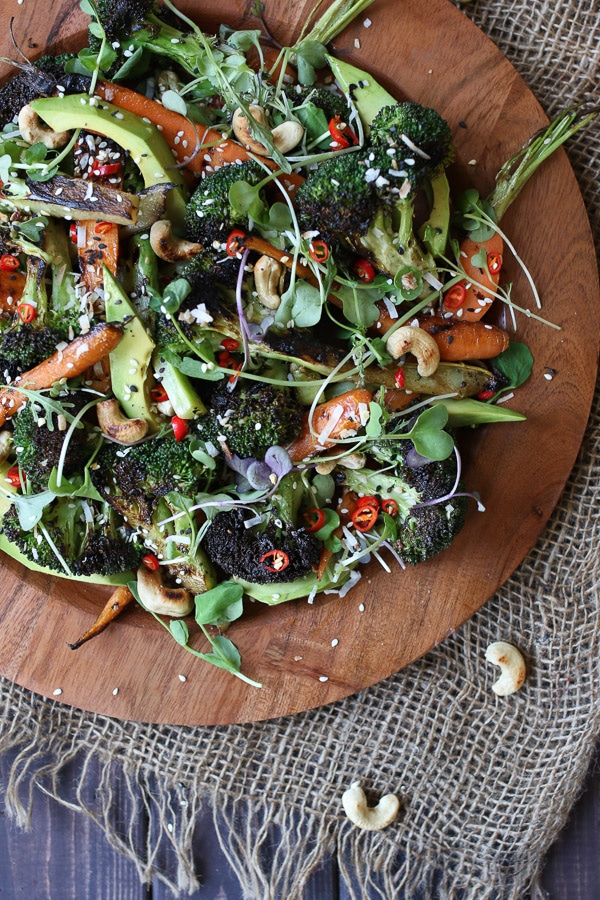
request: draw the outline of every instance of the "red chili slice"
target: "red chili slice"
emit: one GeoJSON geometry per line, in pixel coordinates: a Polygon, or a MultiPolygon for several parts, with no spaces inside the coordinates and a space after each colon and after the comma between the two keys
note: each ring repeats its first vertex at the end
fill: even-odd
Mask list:
{"type": "Polygon", "coordinates": [[[160,563],[158,558],[155,554],[149,553],[142,558],[143,565],[151,571],[155,571],[159,569],[160,563]]]}
{"type": "Polygon", "coordinates": [[[352,145],[358,144],[358,139],[355,133],[346,123],[342,121],[341,116],[338,114],[331,119],[328,124],[328,129],[335,145],[333,149],[345,149],[352,145]]]}
{"type": "Polygon", "coordinates": [[[393,517],[397,517],[399,509],[398,504],[393,498],[387,498],[382,500],[381,505],[382,511],[393,517]]]}
{"type": "Polygon", "coordinates": [[[403,368],[399,367],[395,373],[394,377],[394,381],[395,385],[398,389],[403,389],[405,384],[405,374],[403,368]]]}
{"type": "Polygon", "coordinates": [[[17,488],[21,487],[21,480],[20,475],[19,466],[16,465],[11,467],[8,471],[6,475],[6,479],[13,487],[17,488]]]}
{"type": "Polygon", "coordinates": [[[246,237],[245,232],[240,229],[233,229],[227,238],[226,247],[226,254],[231,257],[236,257],[239,252],[243,249],[243,241],[246,237]]]}
{"type": "Polygon", "coordinates": [[[482,401],[486,401],[491,399],[495,396],[495,392],[492,390],[483,390],[477,394],[477,399],[482,401]]]}
{"type": "Polygon", "coordinates": [[[371,283],[375,277],[375,269],[369,261],[365,259],[358,259],[353,266],[354,273],[359,280],[365,283],[371,283]]]}
{"type": "Polygon", "coordinates": [[[37,317],[37,309],[31,304],[26,302],[22,302],[17,305],[17,313],[20,320],[24,323],[31,323],[37,317]]]}
{"type": "Polygon", "coordinates": [[[457,309],[461,307],[465,301],[467,295],[465,286],[461,283],[457,283],[447,291],[444,295],[443,303],[446,308],[451,309],[457,309]]]}
{"type": "Polygon", "coordinates": [[[309,249],[309,254],[312,259],[317,262],[324,262],[328,259],[330,252],[329,247],[325,241],[321,240],[316,240],[311,243],[309,249]]]}
{"type": "Polygon", "coordinates": [[[168,401],[168,395],[164,387],[159,384],[152,388],[150,393],[153,401],[157,403],[160,403],[168,401]]]}
{"type": "Polygon", "coordinates": [[[223,348],[228,351],[234,351],[238,350],[240,345],[238,340],[231,338],[225,338],[220,342],[223,348]]]}
{"type": "Polygon", "coordinates": [[[487,264],[488,270],[491,275],[497,275],[500,271],[502,267],[503,259],[501,254],[494,252],[487,252],[487,264]]]}
{"type": "Polygon", "coordinates": [[[364,505],[362,506],[357,506],[351,516],[352,523],[357,531],[362,532],[370,531],[374,526],[378,517],[378,508],[372,505],[364,505]]]}
{"type": "Polygon", "coordinates": [[[303,518],[306,523],[305,528],[306,532],[310,533],[314,533],[320,529],[325,523],[325,515],[322,509],[316,508],[312,508],[303,512],[303,518]]]}
{"type": "Polygon", "coordinates": [[[171,418],[171,423],[176,441],[182,440],[189,432],[189,426],[188,421],[176,415],[171,418]]]}
{"type": "Polygon", "coordinates": [[[94,229],[95,233],[100,234],[105,234],[109,233],[112,229],[114,227],[112,223],[104,221],[100,221],[102,222],[97,222],[94,229]]]}
{"type": "Polygon", "coordinates": [[[289,566],[290,560],[288,555],[285,551],[278,549],[274,549],[267,552],[261,557],[259,561],[267,571],[278,573],[284,570],[289,566]]]}
{"type": "Polygon", "coordinates": [[[9,271],[17,269],[19,266],[19,258],[10,254],[3,254],[0,258],[0,270],[9,271]]]}
{"type": "Polygon", "coordinates": [[[117,174],[121,168],[121,162],[115,162],[113,163],[103,164],[95,166],[93,170],[95,175],[99,177],[104,177],[117,174]]]}
{"type": "Polygon", "coordinates": [[[380,503],[377,497],[372,495],[364,495],[366,496],[359,497],[356,502],[356,508],[359,509],[366,507],[372,507],[378,510],[380,506],[380,503]]]}

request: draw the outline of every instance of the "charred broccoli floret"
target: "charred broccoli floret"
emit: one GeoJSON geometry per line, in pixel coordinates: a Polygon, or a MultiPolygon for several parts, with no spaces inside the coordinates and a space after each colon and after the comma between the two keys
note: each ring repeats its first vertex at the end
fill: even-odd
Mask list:
{"type": "Polygon", "coordinates": [[[158,436],[126,450],[106,444],[96,458],[91,474],[95,488],[139,536],[145,547],[163,562],[163,573],[190,590],[201,593],[214,585],[214,577],[212,568],[201,548],[197,548],[195,539],[196,523],[194,512],[187,508],[192,505],[196,492],[209,489],[211,473],[191,456],[188,441],[177,442],[174,437],[158,436]]]}
{"type": "Polygon", "coordinates": [[[379,209],[380,203],[373,184],[365,178],[365,169],[357,154],[347,154],[334,157],[311,171],[296,192],[294,199],[301,231],[318,231],[320,236],[343,258],[350,251],[360,246],[362,236],[366,234],[379,209]]]}
{"type": "Polygon", "coordinates": [[[126,450],[114,443],[106,442],[95,459],[95,464],[91,474],[94,485],[109,500],[114,496],[129,497],[141,504],[150,512],[160,498],[173,491],[190,496],[207,486],[207,470],[191,455],[188,441],[177,441],[175,437],[161,436],[149,439],[126,450]]]}
{"type": "Polygon", "coordinates": [[[66,93],[86,91],[89,84],[89,77],[64,72],[64,65],[74,58],[73,54],[63,54],[55,56],[47,55],[42,57],[33,64],[19,65],[20,71],[0,88],[0,128],[12,122],[23,107],[38,97],[53,96],[59,84],[66,93]]]}
{"type": "MultiPolygon", "coordinates": [[[[29,401],[13,419],[13,440],[17,461],[29,482],[35,486],[43,486],[48,484],[48,480],[53,468],[58,466],[63,450],[66,432],[59,429],[56,415],[46,411],[34,401],[29,401]]],[[[64,456],[63,474],[68,477],[81,472],[92,452],[93,444],[88,442],[88,431],[82,426],[71,431],[67,451],[64,456]]],[[[65,409],[74,414],[83,404],[83,399],[78,397],[75,403],[66,402],[65,409]]]]}
{"type": "Polygon", "coordinates": [[[269,447],[288,444],[299,434],[304,412],[292,392],[287,389],[259,382],[249,381],[237,384],[234,390],[230,390],[228,382],[219,382],[212,392],[208,401],[209,412],[198,421],[198,433],[201,439],[219,448],[224,439],[230,451],[240,457],[262,459],[269,447]]]}
{"type": "Polygon", "coordinates": [[[262,512],[260,523],[248,527],[246,523],[252,514],[238,508],[218,513],[212,521],[202,542],[210,559],[227,574],[255,584],[263,584],[292,581],[308,574],[317,565],[322,547],[321,542],[313,535],[308,533],[296,522],[303,489],[300,479],[292,472],[281,479],[276,493],[262,512]]]}
{"type": "Polygon", "coordinates": [[[22,530],[15,503],[3,517],[3,530],[6,537],[32,562],[63,575],[87,576],[98,575],[105,576],[134,570],[140,563],[144,551],[143,546],[126,528],[123,521],[108,504],[77,497],[58,497],[44,509],[41,520],[30,530],[22,530]]]}
{"type": "Polygon", "coordinates": [[[203,244],[207,248],[212,247],[213,243],[224,244],[230,232],[234,227],[247,224],[248,214],[235,208],[231,200],[230,189],[237,181],[244,181],[253,186],[257,186],[264,178],[265,174],[260,165],[252,160],[248,160],[241,163],[222,166],[203,180],[192,196],[186,208],[185,225],[187,239],[203,244]]]}

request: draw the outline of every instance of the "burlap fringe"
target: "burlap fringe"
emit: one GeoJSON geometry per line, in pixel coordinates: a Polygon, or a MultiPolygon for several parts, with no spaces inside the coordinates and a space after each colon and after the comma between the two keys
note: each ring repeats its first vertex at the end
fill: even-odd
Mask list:
{"type": "MultiPolygon", "coordinates": [[[[140,881],[149,885],[156,876],[179,898],[202,888],[192,843],[201,806],[208,805],[220,847],[239,883],[245,900],[302,900],[311,874],[328,859],[335,858],[350,900],[386,900],[401,896],[424,900],[498,900],[498,886],[495,878],[469,876],[466,882],[455,870],[451,859],[435,859],[410,841],[400,849],[393,851],[394,835],[387,832],[362,832],[343,817],[325,817],[287,806],[275,797],[262,796],[249,799],[224,794],[215,787],[200,794],[184,785],[160,778],[147,765],[107,756],[99,746],[83,751],[73,743],[60,743],[39,723],[36,729],[15,719],[0,738],[0,757],[10,753],[14,757],[3,786],[7,813],[24,831],[30,829],[35,791],[39,790],[67,808],[90,817],[101,828],[109,845],[134,864],[140,881]],[[79,774],[72,796],[64,796],[65,784],[74,784],[67,770],[75,763],[79,774]],[[138,838],[140,817],[151,823],[143,845],[138,838]],[[127,811],[126,821],[114,822],[115,807],[127,811]]],[[[525,895],[509,888],[502,900],[518,900],[525,895]]],[[[532,886],[531,899],[544,900],[544,890],[532,886]]]]}

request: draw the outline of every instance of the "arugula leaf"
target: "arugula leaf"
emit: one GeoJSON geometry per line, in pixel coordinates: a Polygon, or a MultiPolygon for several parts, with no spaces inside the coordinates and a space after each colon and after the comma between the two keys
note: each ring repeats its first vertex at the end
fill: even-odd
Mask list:
{"type": "Polygon", "coordinates": [[[518,387],[526,381],[530,376],[533,368],[534,360],[533,356],[528,346],[521,342],[511,341],[508,348],[502,353],[492,360],[492,366],[496,370],[508,380],[508,385],[501,390],[509,390],[518,387]]]}
{"type": "Polygon", "coordinates": [[[242,586],[230,581],[225,581],[210,590],[195,596],[195,619],[198,625],[220,625],[231,622],[240,617],[243,611],[243,590],[242,586]]]}

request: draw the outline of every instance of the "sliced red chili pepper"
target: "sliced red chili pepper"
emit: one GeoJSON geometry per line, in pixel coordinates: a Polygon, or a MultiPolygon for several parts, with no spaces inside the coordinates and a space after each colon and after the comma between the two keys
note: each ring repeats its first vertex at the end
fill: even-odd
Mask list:
{"type": "Polygon", "coordinates": [[[102,164],[95,166],[93,170],[95,175],[99,177],[104,177],[112,175],[119,173],[121,166],[121,162],[113,162],[115,163],[102,164]]]}
{"type": "Polygon", "coordinates": [[[399,509],[398,504],[393,498],[387,498],[382,500],[381,505],[382,511],[393,517],[397,517],[399,509]]]}
{"type": "Polygon", "coordinates": [[[278,549],[274,549],[263,554],[259,561],[267,571],[278,573],[284,570],[289,566],[290,560],[288,555],[285,551],[278,549]]]}
{"type": "Polygon", "coordinates": [[[330,134],[333,139],[333,149],[345,149],[352,145],[358,144],[358,139],[355,133],[346,123],[342,121],[341,116],[338,114],[331,119],[328,124],[328,129],[330,134]]]}
{"type": "Polygon", "coordinates": [[[375,277],[375,270],[372,264],[367,259],[357,259],[353,266],[354,273],[359,280],[365,283],[371,283],[375,277]]]}
{"type": "Polygon", "coordinates": [[[365,505],[356,507],[351,516],[351,521],[357,531],[362,532],[367,532],[373,528],[378,518],[378,508],[372,505],[365,505]]]}
{"type": "Polygon", "coordinates": [[[465,286],[461,283],[457,283],[444,294],[443,302],[445,307],[449,309],[459,309],[465,301],[467,295],[465,286]]]}
{"type": "Polygon", "coordinates": [[[189,425],[188,421],[176,415],[171,418],[171,423],[176,441],[182,440],[189,432],[189,425]]]}
{"type": "Polygon", "coordinates": [[[372,495],[364,495],[366,496],[359,497],[356,502],[356,508],[373,507],[378,510],[380,506],[380,503],[377,497],[372,495]]]}
{"type": "Polygon", "coordinates": [[[21,480],[20,475],[19,466],[16,465],[11,467],[8,471],[6,475],[6,479],[13,487],[17,488],[21,487],[21,480]]]}
{"type": "Polygon", "coordinates": [[[492,390],[483,390],[477,395],[477,399],[482,401],[486,401],[493,398],[495,396],[495,392],[492,390]]]}
{"type": "Polygon", "coordinates": [[[37,317],[37,309],[31,304],[26,302],[22,302],[17,305],[17,313],[20,320],[24,323],[30,323],[37,317]]]}
{"type": "Polygon", "coordinates": [[[101,221],[96,223],[94,230],[96,234],[105,234],[109,233],[112,229],[114,227],[112,223],[104,221],[101,221]]]}
{"type": "Polygon", "coordinates": [[[325,241],[321,240],[316,240],[310,243],[309,254],[312,259],[317,262],[324,262],[328,259],[330,252],[329,247],[325,241]]]}
{"type": "Polygon", "coordinates": [[[17,269],[19,266],[19,258],[10,254],[3,254],[0,258],[0,269],[6,271],[17,269]]]}
{"type": "Polygon", "coordinates": [[[150,392],[152,400],[157,403],[160,403],[168,401],[169,397],[164,387],[160,384],[152,388],[150,392]]]}
{"type": "Polygon", "coordinates": [[[72,222],[69,227],[69,237],[73,243],[77,243],[78,239],[78,227],[76,223],[72,222]]]}
{"type": "Polygon", "coordinates": [[[233,229],[227,238],[226,247],[227,256],[236,257],[239,252],[243,249],[243,241],[246,237],[245,233],[240,229],[233,229]]]}
{"type": "Polygon", "coordinates": [[[225,338],[220,342],[223,348],[228,351],[234,351],[238,350],[240,345],[238,340],[231,338],[225,338]]]}
{"type": "Polygon", "coordinates": [[[155,554],[149,553],[142,558],[143,565],[151,571],[155,571],[159,569],[160,563],[158,558],[155,554]]]}
{"type": "Polygon", "coordinates": [[[395,373],[394,377],[394,381],[395,385],[398,389],[403,389],[405,384],[405,374],[403,368],[399,367],[395,373]]]}
{"type": "Polygon", "coordinates": [[[324,526],[325,522],[325,515],[322,509],[316,508],[312,508],[303,512],[303,518],[306,523],[305,528],[306,532],[310,533],[314,533],[324,526]]]}
{"type": "Polygon", "coordinates": [[[222,350],[217,355],[217,360],[220,366],[227,368],[232,364],[233,360],[228,350],[222,350]]]}
{"type": "Polygon", "coordinates": [[[500,253],[493,252],[487,252],[487,264],[488,270],[491,275],[495,275],[499,273],[502,267],[503,259],[500,253]]]}

